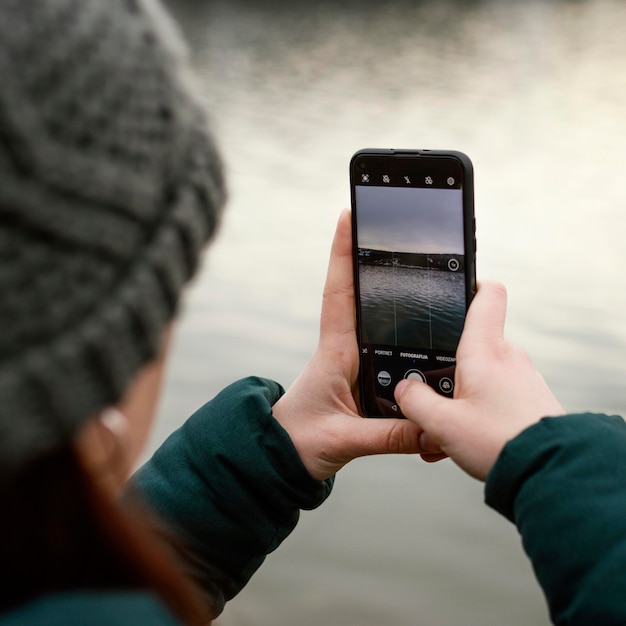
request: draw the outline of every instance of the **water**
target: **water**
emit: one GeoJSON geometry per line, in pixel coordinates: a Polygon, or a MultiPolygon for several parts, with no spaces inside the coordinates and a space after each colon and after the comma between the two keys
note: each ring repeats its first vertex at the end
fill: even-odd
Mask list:
{"type": "Polygon", "coordinates": [[[455,351],[462,330],[465,310],[465,284],[463,275],[452,272],[425,269],[361,264],[359,271],[361,306],[364,334],[369,343],[397,346],[455,351]]]}
{"type": "MultiPolygon", "coordinates": [[[[622,171],[626,129],[626,5],[617,0],[499,2],[485,1],[306,3],[178,0],[174,8],[193,44],[199,95],[211,111],[228,167],[231,195],[226,223],[187,299],[152,447],[200,403],[236,378],[255,372],[290,384],[316,345],[320,297],[332,233],[340,209],[348,204],[348,160],[361,147],[457,148],[469,154],[475,165],[479,277],[502,279],[509,289],[508,336],[525,347],[568,411],[589,409],[625,413],[626,291],[624,287],[626,186],[622,171]]],[[[221,626],[335,624],[339,626],[540,625],[550,621],[514,528],[482,504],[481,486],[447,462],[429,466],[412,457],[359,459],[342,471],[332,498],[322,509],[304,515],[298,528],[221,617],[221,626]]]]}

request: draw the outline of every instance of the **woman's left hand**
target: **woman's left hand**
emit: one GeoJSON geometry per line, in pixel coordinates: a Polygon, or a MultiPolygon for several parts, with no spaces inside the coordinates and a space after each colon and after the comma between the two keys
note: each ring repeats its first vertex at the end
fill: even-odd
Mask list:
{"type": "Polygon", "coordinates": [[[434,461],[445,458],[445,454],[424,435],[422,429],[409,420],[388,418],[382,419],[363,418],[359,414],[355,398],[357,393],[358,355],[355,326],[351,228],[350,211],[344,211],[339,221],[334,239],[324,293],[320,327],[320,338],[317,350],[299,377],[273,408],[274,415],[288,433],[312,477],[322,480],[334,474],[352,459],[368,455],[396,453],[419,453],[425,461],[434,461]]]}

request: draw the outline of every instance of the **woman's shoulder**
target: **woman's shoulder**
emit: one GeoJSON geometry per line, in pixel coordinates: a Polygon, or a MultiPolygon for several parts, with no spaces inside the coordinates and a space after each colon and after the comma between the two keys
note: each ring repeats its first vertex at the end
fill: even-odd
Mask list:
{"type": "Polygon", "coordinates": [[[93,591],[56,594],[42,597],[0,615],[0,626],[82,626],[86,624],[93,626],[135,626],[139,624],[154,626],[180,626],[180,624],[154,595],[140,591],[115,591],[97,592],[93,591]]]}

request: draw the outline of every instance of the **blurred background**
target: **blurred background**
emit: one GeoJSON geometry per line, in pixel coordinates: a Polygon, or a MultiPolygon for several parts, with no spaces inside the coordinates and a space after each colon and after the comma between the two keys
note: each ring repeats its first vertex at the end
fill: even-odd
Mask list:
{"type": "MultiPolygon", "coordinates": [[[[626,412],[626,280],[624,146],[626,139],[626,4],[618,0],[486,0],[298,2],[251,0],[169,0],[168,4],[190,43],[200,96],[208,109],[227,164],[231,200],[222,231],[187,297],[152,448],[198,406],[234,380],[251,373],[274,378],[288,387],[315,348],[321,293],[333,231],[340,210],[349,205],[348,160],[362,146],[455,149],[466,152],[475,163],[478,275],[503,281],[509,289],[508,336],[525,347],[568,411],[626,412]]],[[[320,510],[303,514],[300,525],[219,618],[219,625],[464,626],[549,624],[546,608],[513,526],[483,504],[482,485],[462,474],[450,461],[428,466],[417,458],[399,457],[356,460],[340,473],[333,496],[320,510]]]]}

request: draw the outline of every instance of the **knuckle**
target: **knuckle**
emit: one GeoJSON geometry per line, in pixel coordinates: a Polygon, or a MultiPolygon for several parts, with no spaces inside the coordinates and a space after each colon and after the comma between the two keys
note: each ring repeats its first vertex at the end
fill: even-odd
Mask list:
{"type": "Polygon", "coordinates": [[[386,446],[389,453],[396,454],[404,453],[418,450],[419,444],[418,434],[416,430],[408,427],[409,423],[400,421],[391,427],[387,434],[386,446]]]}

